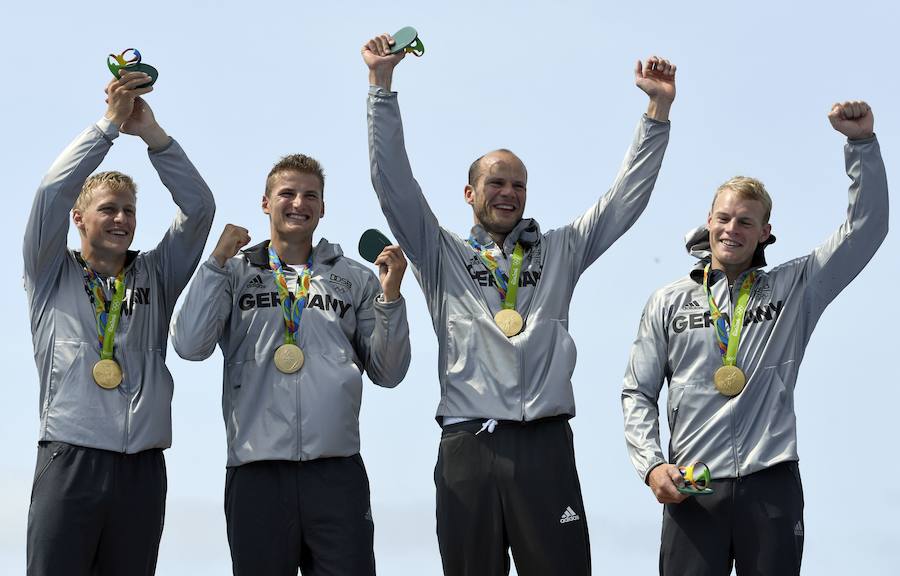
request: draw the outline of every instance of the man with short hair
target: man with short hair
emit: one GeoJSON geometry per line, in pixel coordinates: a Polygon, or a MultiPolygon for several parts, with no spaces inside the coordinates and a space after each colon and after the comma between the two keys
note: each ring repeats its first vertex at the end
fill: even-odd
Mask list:
{"type": "Polygon", "coordinates": [[[885,171],[873,129],[873,114],[865,102],[835,103],[828,116],[834,128],[848,138],[845,148],[846,170],[850,179],[848,219],[814,252],[765,271],[764,247],[774,242],[769,221],[772,202],[761,181],[739,176],[724,183],[716,192],[706,225],[687,234],[687,250],[700,260],[689,275],[655,292],[646,304],[625,376],[622,398],[627,446],[635,468],[664,507],[660,561],[660,574],[730,575],[733,562],[739,575],[799,575],[804,541],[803,496],[799,472],[793,394],[806,345],[823,310],[864,267],[885,238],[888,226],[888,198],[885,171]],[[714,493],[689,496],[679,491],[703,489],[703,483],[687,482],[678,468],[699,462],[706,463],[712,475],[714,493]],[[668,381],[668,420],[671,436],[668,462],[660,447],[657,401],[664,381],[668,381]]]}
{"type": "Polygon", "coordinates": [[[147,74],[127,71],[107,86],[108,107],[103,118],[79,135],[55,161],[37,191],[24,238],[25,280],[40,387],[40,433],[27,536],[27,573],[34,576],[147,575],[154,574],[165,512],[166,478],[163,450],[171,445],[171,400],[174,384],[165,363],[168,326],[175,302],[197,266],[216,210],[211,192],[178,144],[157,124],[151,108],[140,96],[152,91],[147,74]],[[140,136],[148,146],[150,160],[178,207],[176,218],[156,248],[141,253],[129,250],[136,225],[136,186],[130,177],[116,171],[93,174],[120,133],[140,136]],[[66,249],[69,210],[81,240],[80,251],[66,249]]]}
{"type": "Polygon", "coordinates": [[[405,149],[396,92],[391,92],[392,72],[404,54],[390,55],[393,38],[385,34],[369,40],[361,50],[369,71],[368,123],[372,182],[392,231],[409,257],[428,304],[438,338],[441,397],[436,417],[443,430],[435,472],[438,540],[445,574],[456,576],[508,574],[510,547],[519,575],[584,575],[590,573],[590,552],[587,526],[568,420],[576,414],[571,379],[575,364],[575,346],[568,332],[569,305],[578,277],[637,220],[649,200],[668,140],[668,113],[675,94],[675,66],[655,57],[636,65],[635,81],[651,100],[611,190],[571,224],[543,234],[535,219],[523,218],[528,174],[522,160],[505,148],[487,153],[472,164],[463,194],[473,210],[474,224],[467,241],[440,226],[413,176],[405,149]]]}
{"type": "Polygon", "coordinates": [[[238,253],[250,240],[248,230],[228,223],[210,258],[202,264],[172,325],[173,345],[180,356],[191,361],[207,359],[218,344],[224,356],[223,412],[228,444],[225,508],[234,575],[296,576],[298,567],[304,575],[374,575],[373,530],[367,474],[360,454],[359,423],[363,369],[375,385],[394,387],[404,378],[411,358],[405,303],[399,288],[407,264],[398,246],[385,247],[374,263],[380,268],[380,280],[366,267],[344,256],[339,245],[321,239],[314,247],[312,237],[324,212],[324,173],[316,160],[304,155],[289,155],[276,164],[267,177],[261,208],[269,217],[271,239],[238,253]]]}

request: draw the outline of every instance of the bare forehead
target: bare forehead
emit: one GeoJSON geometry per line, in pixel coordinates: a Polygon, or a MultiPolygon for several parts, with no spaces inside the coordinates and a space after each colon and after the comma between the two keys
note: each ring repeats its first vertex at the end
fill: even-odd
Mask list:
{"type": "Polygon", "coordinates": [[[95,189],[91,199],[91,205],[97,205],[103,203],[132,204],[136,204],[136,194],[130,187],[111,185],[107,183],[103,183],[95,189]]]}
{"type": "Polygon", "coordinates": [[[725,188],[716,195],[712,208],[712,213],[718,213],[722,212],[735,215],[742,214],[755,214],[761,219],[765,216],[765,207],[761,201],[755,198],[749,197],[731,188],[725,188]]]}
{"type": "Polygon", "coordinates": [[[482,160],[482,170],[484,174],[497,175],[502,175],[510,177],[518,177],[524,179],[527,174],[524,164],[517,156],[509,152],[503,151],[495,151],[485,155],[482,160]]]}
{"type": "Polygon", "coordinates": [[[298,191],[305,191],[314,190],[320,192],[322,191],[322,185],[318,177],[314,174],[292,170],[287,170],[272,175],[272,189],[280,189],[289,188],[298,191]]]}

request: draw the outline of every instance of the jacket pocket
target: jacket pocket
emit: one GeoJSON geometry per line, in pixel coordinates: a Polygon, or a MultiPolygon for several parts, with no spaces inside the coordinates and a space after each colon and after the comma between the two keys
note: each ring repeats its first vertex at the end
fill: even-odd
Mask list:
{"type": "Polygon", "coordinates": [[[78,374],[84,372],[89,378],[92,373],[91,368],[87,366],[88,362],[85,358],[85,342],[58,340],[53,343],[52,363],[48,394],[45,411],[49,412],[55,402],[60,395],[65,393],[67,388],[66,384],[73,380],[73,373],[78,374]]]}
{"type": "Polygon", "coordinates": [[[513,346],[487,315],[451,315],[448,319],[448,325],[446,345],[446,366],[445,370],[447,377],[456,382],[466,382],[482,389],[486,383],[510,381],[517,381],[520,369],[517,355],[513,346]]]}

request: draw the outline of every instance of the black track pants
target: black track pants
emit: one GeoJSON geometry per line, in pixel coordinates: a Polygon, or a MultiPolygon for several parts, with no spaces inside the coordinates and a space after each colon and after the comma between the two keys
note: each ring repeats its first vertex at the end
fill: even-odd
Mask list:
{"type": "Polygon", "coordinates": [[[575,463],[571,430],[566,417],[554,417],[526,423],[501,421],[491,433],[486,430],[476,435],[483,421],[471,421],[446,426],[443,431],[435,473],[437,500],[437,532],[445,576],[501,576],[509,573],[509,547],[520,576],[580,576],[590,574],[590,551],[587,525],[575,463]]]}
{"type": "Polygon", "coordinates": [[[714,480],[712,487],[716,494],[689,497],[681,503],[666,505],[664,509],[660,557],[660,574],[664,576],[729,576],[733,562],[738,576],[794,576],[800,574],[804,538],[802,486],[797,462],[786,462],[739,479],[714,480]]]}
{"type": "Polygon", "coordinates": [[[370,508],[368,478],[361,458],[358,454],[351,457],[324,458],[303,462],[279,461],[260,461],[227,469],[225,504],[228,537],[235,576],[296,576],[298,567],[304,576],[366,576],[376,574],[373,548],[374,530],[370,508]]]}
{"type": "Polygon", "coordinates": [[[38,447],[38,455],[27,529],[27,575],[32,576],[148,576],[154,574],[163,526],[167,485],[164,457],[160,449],[149,450],[134,454],[125,454],[52,442],[41,442],[38,447]]]}

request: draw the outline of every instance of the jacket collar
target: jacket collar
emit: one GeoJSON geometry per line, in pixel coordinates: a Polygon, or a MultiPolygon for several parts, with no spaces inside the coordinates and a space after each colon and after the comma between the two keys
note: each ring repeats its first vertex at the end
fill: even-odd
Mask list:
{"type": "MultiPolygon", "coordinates": [[[[329,264],[343,256],[343,252],[339,245],[330,243],[325,238],[321,238],[317,245],[313,247],[312,255],[313,265],[329,264]]],[[[256,245],[241,251],[251,265],[262,268],[269,268],[268,249],[270,241],[268,239],[256,245]]]]}
{"type": "MultiPolygon", "coordinates": [[[[709,239],[709,232],[707,227],[704,225],[693,229],[685,235],[685,247],[689,254],[699,260],[694,266],[690,272],[690,276],[695,282],[700,283],[702,282],[704,268],[711,260],[711,249],[709,239]]],[[[751,263],[751,269],[757,268],[761,268],[767,265],[764,252],[765,248],[769,245],[775,243],[776,239],[775,235],[770,234],[769,238],[764,242],[758,245],[751,263]]]]}
{"type": "MultiPolygon", "coordinates": [[[[534,219],[528,218],[526,219],[521,219],[506,237],[502,248],[504,253],[508,254],[513,251],[517,242],[522,244],[525,249],[529,248],[539,241],[541,234],[539,224],[534,219]]],[[[479,223],[471,228],[471,234],[480,245],[485,246],[490,246],[495,243],[488,233],[479,223]]]]}
{"type": "MultiPolygon", "coordinates": [[[[134,263],[136,259],[140,252],[133,250],[127,250],[125,262],[124,267],[124,271],[127,273],[134,263]]],[[[77,250],[73,250],[76,259],[82,267],[86,266],[87,262],[83,258],[81,252],[77,250]]]]}

